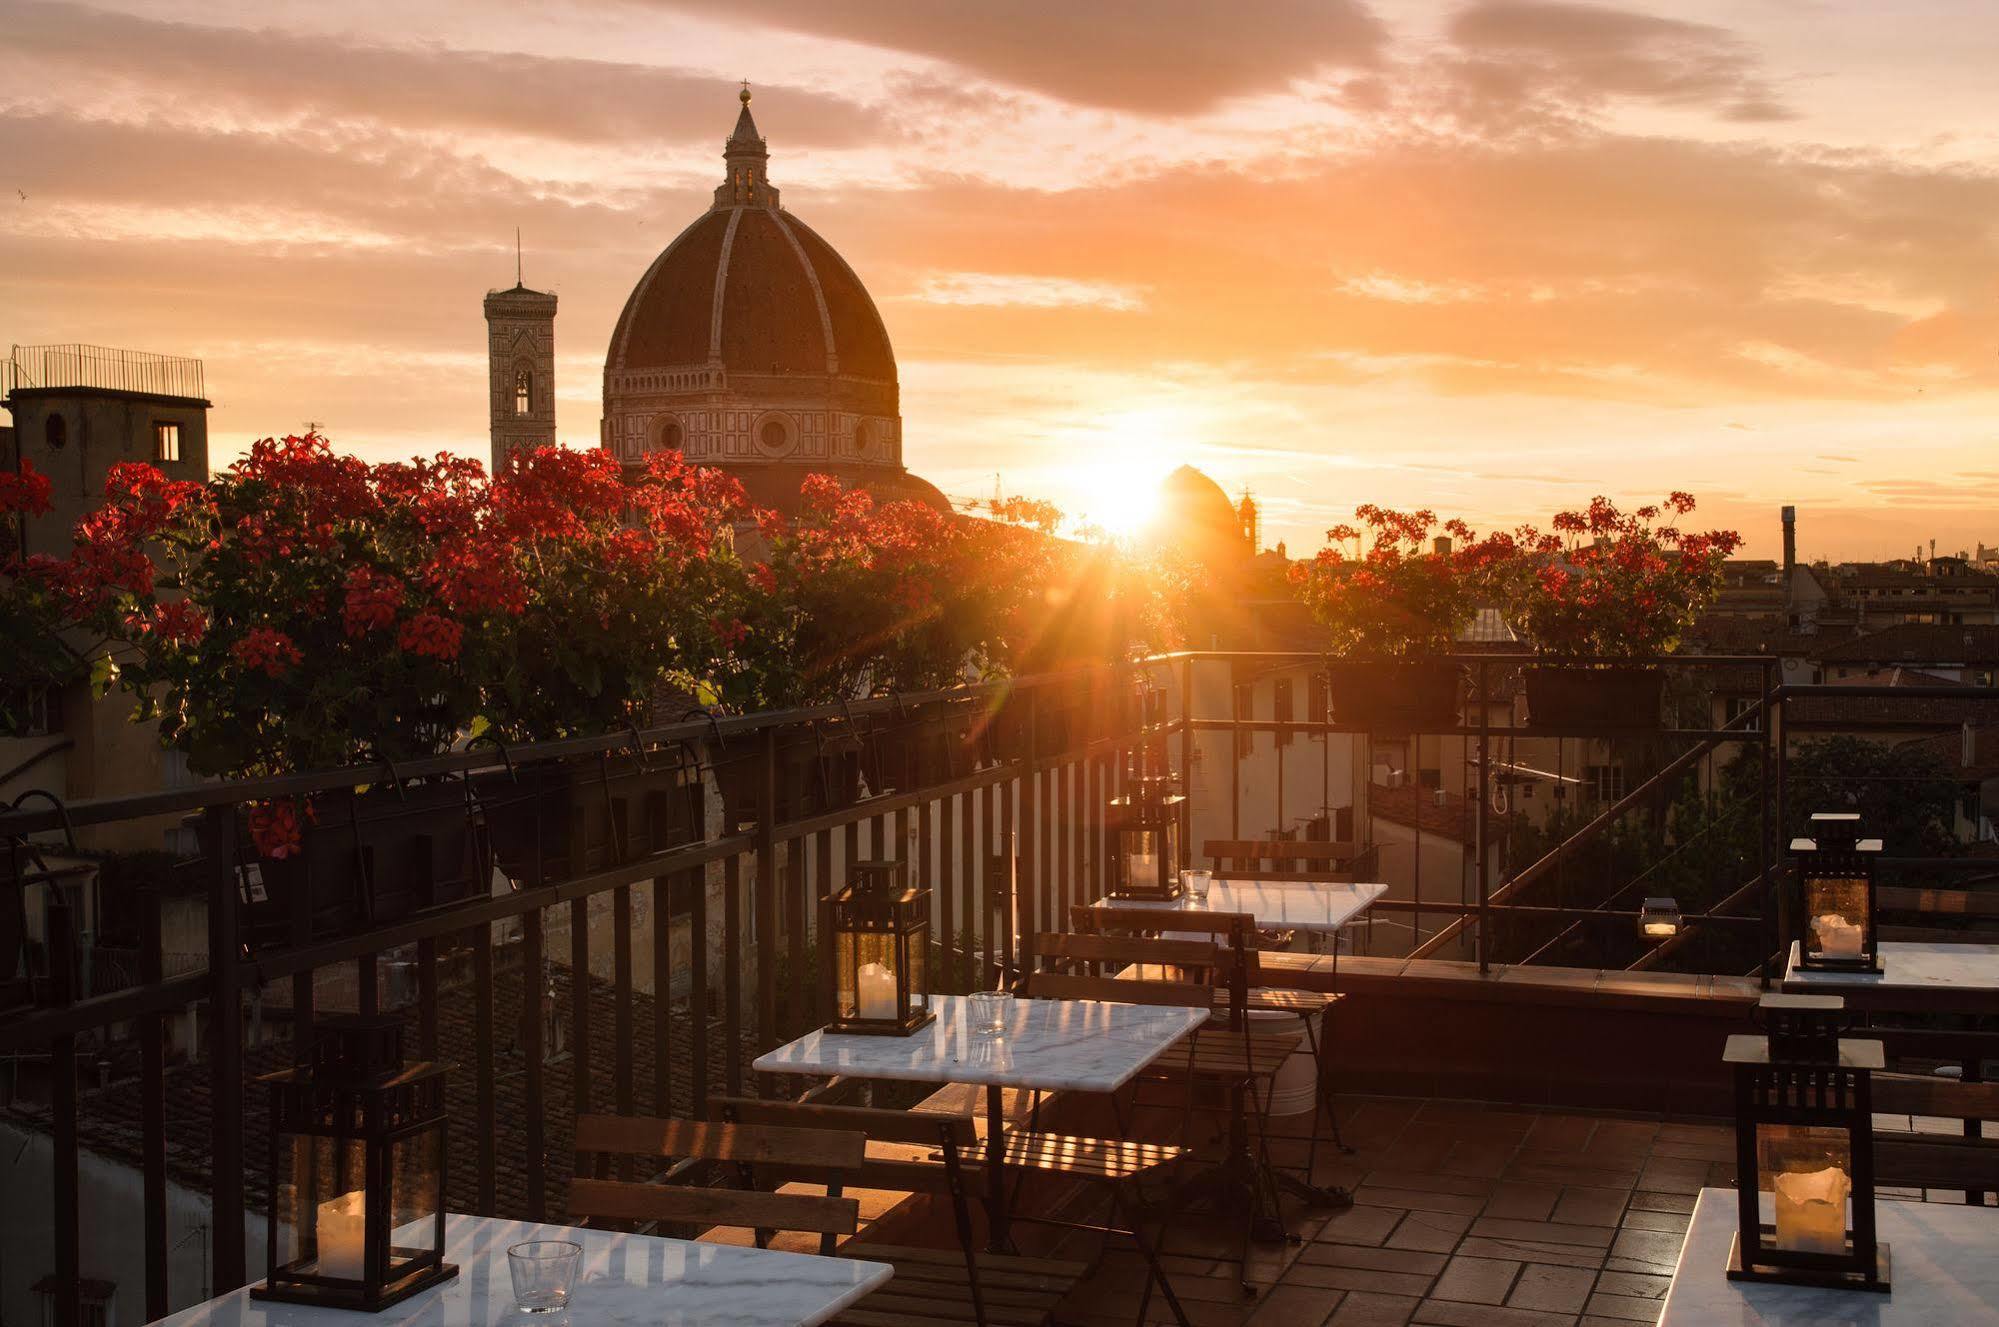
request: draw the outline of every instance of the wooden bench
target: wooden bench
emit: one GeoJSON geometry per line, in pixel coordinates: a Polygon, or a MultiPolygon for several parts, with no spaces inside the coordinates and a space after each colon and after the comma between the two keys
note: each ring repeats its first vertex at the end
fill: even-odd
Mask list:
{"type": "MultiPolygon", "coordinates": [[[[1874,1136],[1874,1160],[1877,1184],[1977,1192],[1999,1190],[1999,1139],[1957,1136],[1949,1133],[1877,1129],[1874,1136]]],[[[1875,1114],[1904,1115],[1967,1122],[1999,1119],[1999,1083],[1967,1083],[1942,1077],[1876,1073],[1871,1081],[1875,1114]]]]}
{"type": "MultiPolygon", "coordinates": [[[[752,1229],[761,1248],[776,1229],[820,1234],[822,1254],[835,1252],[837,1238],[857,1234],[860,1206],[839,1189],[866,1179],[885,1185],[931,1174],[868,1157],[869,1134],[851,1126],[864,1122],[883,1137],[941,1143],[945,1159],[939,1178],[953,1194],[961,1246],[958,1252],[869,1245],[848,1248],[847,1254],[892,1265],[892,1280],[834,1319],[864,1327],[1041,1327],[1087,1268],[1077,1263],[976,1253],[958,1165],[957,1143],[971,1137],[970,1119],[844,1107],[724,1099],[717,1103],[718,1113],[792,1120],[783,1124],[737,1120],[697,1121],[585,1114],[576,1119],[578,1153],[718,1162],[734,1169],[743,1188],[694,1187],[684,1182],[645,1183],[577,1178],[570,1185],[571,1219],[682,1223],[704,1228],[722,1226],[752,1229]],[[758,1186],[789,1181],[824,1184],[824,1195],[767,1191],[758,1186]]],[[[668,1174],[687,1176],[682,1165],[668,1174]]]]}
{"type": "Polygon", "coordinates": [[[1941,943],[1999,944],[1999,924],[1987,924],[1999,919],[1999,890],[1972,890],[1882,886],[1876,894],[1878,912],[1891,915],[1912,915],[1925,920],[1912,924],[1904,922],[1883,922],[1878,929],[1881,940],[1941,943]],[[1969,920],[1974,924],[1969,927],[1938,925],[1944,920],[1969,920]]]}

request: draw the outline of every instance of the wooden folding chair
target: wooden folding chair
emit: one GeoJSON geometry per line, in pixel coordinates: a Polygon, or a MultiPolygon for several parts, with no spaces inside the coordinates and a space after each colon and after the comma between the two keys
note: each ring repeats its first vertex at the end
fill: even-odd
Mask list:
{"type": "Polygon", "coordinates": [[[1031,997],[1077,999],[1204,1008],[1211,1012],[1209,1024],[1195,1029],[1178,1046],[1148,1068],[1145,1079],[1185,1087],[1187,1112],[1183,1128],[1190,1130],[1197,1094],[1202,1087],[1220,1087],[1227,1095],[1228,1153],[1214,1175],[1227,1201],[1241,1201],[1246,1210],[1238,1268],[1244,1293],[1253,1293],[1246,1273],[1251,1237],[1284,1237],[1263,1124],[1273,1079],[1299,1040],[1291,1034],[1260,1036],[1249,1032],[1242,1012],[1246,991],[1246,962],[1238,928],[1237,940],[1228,948],[1207,940],[1164,940],[1105,934],[1045,934],[1037,937],[1036,954],[1041,962],[1086,970],[1082,972],[1045,971],[1028,974],[1025,993],[1031,997]],[[1256,1134],[1252,1144],[1247,1127],[1253,1120],[1256,1134]]]}
{"type": "MultiPolygon", "coordinates": [[[[753,1230],[758,1247],[766,1247],[774,1230],[820,1234],[822,1254],[835,1253],[837,1237],[854,1235],[859,1227],[859,1203],[839,1190],[869,1174],[866,1134],[855,1129],[592,1115],[577,1118],[577,1152],[676,1160],[663,1183],[647,1183],[577,1178],[570,1185],[570,1217],[597,1221],[682,1223],[704,1229],[719,1226],[753,1230]],[[690,1183],[693,1162],[719,1162],[733,1168],[742,1188],[693,1187],[690,1183]],[[759,1186],[800,1181],[825,1185],[825,1195],[771,1192],[759,1186]]],[[[852,1255],[890,1263],[896,1271],[890,1282],[841,1314],[835,1321],[870,1327],[1039,1327],[1084,1269],[1077,1265],[1025,1260],[1018,1266],[987,1269],[968,1256],[962,1269],[955,1258],[935,1250],[862,1247],[852,1255]]]]}
{"type": "MultiPolygon", "coordinates": [[[[970,1181],[976,1178],[976,1129],[971,1116],[816,1103],[724,1097],[710,1099],[710,1112],[720,1119],[766,1127],[802,1126],[850,1131],[863,1138],[866,1152],[860,1168],[843,1179],[854,1187],[940,1195],[950,1201],[961,1250],[961,1261],[940,1250],[868,1243],[856,1255],[893,1264],[896,1279],[837,1320],[861,1327],[896,1327],[900,1324],[946,1322],[945,1305],[970,1310],[974,1321],[1012,1327],[1031,1327],[1043,1321],[1089,1269],[1079,1262],[981,1252],[969,1214],[970,1181]],[[912,1148],[934,1151],[934,1155],[912,1155],[912,1148]]],[[[818,1177],[808,1170],[787,1178],[813,1183],[818,1177]]]]}

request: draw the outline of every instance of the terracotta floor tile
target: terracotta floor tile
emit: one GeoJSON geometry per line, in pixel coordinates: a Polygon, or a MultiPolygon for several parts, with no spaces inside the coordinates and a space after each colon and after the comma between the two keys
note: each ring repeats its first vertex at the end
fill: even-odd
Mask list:
{"type": "Polygon", "coordinates": [[[1526,1146],[1537,1149],[1581,1150],[1594,1132],[1599,1121],[1592,1117],[1553,1113],[1540,1116],[1529,1131],[1526,1140],[1526,1146]]]}
{"type": "Polygon", "coordinates": [[[1430,1291],[1430,1298],[1496,1305],[1504,1302],[1522,1266],[1519,1262],[1459,1255],[1452,1258],[1430,1291]]]}
{"type": "Polygon", "coordinates": [[[1697,1195],[1649,1191],[1642,1188],[1634,1193],[1630,1206],[1632,1210],[1640,1210],[1677,1213],[1691,1215],[1697,1195]]]}
{"type": "Polygon", "coordinates": [[[1502,1258],[1592,1269],[1602,1267],[1606,1254],[1604,1250],[1539,1241],[1481,1237],[1473,1235],[1465,1239],[1459,1248],[1458,1253],[1474,1256],[1502,1258]]]}
{"type": "Polygon", "coordinates": [[[1333,1214],[1317,1232],[1316,1239],[1358,1244],[1381,1244],[1404,1216],[1404,1210],[1357,1202],[1354,1206],[1333,1214]]]}
{"type": "Polygon", "coordinates": [[[1426,1274],[1388,1272],[1371,1269],[1323,1265],[1301,1261],[1293,1265],[1284,1278],[1284,1284],[1334,1288],[1396,1295],[1419,1296],[1429,1287],[1432,1278],[1426,1274]]]}
{"type": "Polygon", "coordinates": [[[1579,1313],[1590,1296],[1596,1276],[1591,1270],[1542,1264],[1528,1264],[1522,1271],[1505,1303],[1512,1307],[1566,1315],[1579,1313]]]}
{"type": "Polygon", "coordinates": [[[1379,1207],[1472,1214],[1481,1210],[1485,1201],[1484,1194],[1465,1194],[1439,1193],[1379,1186],[1367,1182],[1354,1192],[1355,1203],[1365,1203],[1379,1207]]]}
{"type": "Polygon", "coordinates": [[[1685,1233],[1690,1223],[1690,1214],[1632,1208],[1625,1212],[1620,1224],[1626,1228],[1685,1233]]]}
{"type": "Polygon", "coordinates": [[[1367,1292],[1351,1292],[1346,1295],[1326,1327],[1404,1327],[1413,1311],[1421,1301],[1418,1297],[1367,1292]]]}
{"type": "Polygon", "coordinates": [[[1365,1182],[1372,1186],[1464,1195],[1485,1195],[1492,1186],[1488,1181],[1478,1178],[1444,1173],[1378,1168],[1367,1174],[1365,1182]]]}
{"type": "Polygon", "coordinates": [[[1412,1327],[1436,1325],[1440,1327],[1572,1327],[1574,1316],[1567,1314],[1552,1314],[1538,1311],[1431,1299],[1424,1301],[1411,1318],[1412,1327]]]}
{"type": "Polygon", "coordinates": [[[1677,1261],[1684,1239],[1681,1233],[1626,1229],[1619,1232],[1609,1250],[1610,1266],[1618,1266],[1619,1262],[1649,1263],[1649,1267],[1618,1267],[1619,1270],[1649,1271],[1663,1268],[1663,1274],[1670,1274],[1677,1261]]]}
{"type": "Polygon", "coordinates": [[[1623,1213],[1629,1196],[1626,1190],[1571,1186],[1564,1188],[1550,1219],[1556,1222],[1587,1225],[1617,1225],[1623,1213]]]}
{"type": "Polygon", "coordinates": [[[1300,1261],[1319,1265],[1342,1266],[1432,1276],[1441,1271],[1446,1263],[1444,1254],[1415,1250],[1318,1242],[1303,1249],[1300,1261]]]}
{"type": "Polygon", "coordinates": [[[1520,1239],[1598,1249],[1609,1248],[1618,1232],[1612,1227],[1515,1220],[1500,1218],[1480,1218],[1474,1222],[1470,1233],[1479,1236],[1520,1239]]]}
{"type": "Polygon", "coordinates": [[[1665,1276],[1606,1271],[1598,1276],[1596,1288],[1599,1292],[1634,1298],[1649,1298],[1662,1300],[1672,1284],[1672,1277],[1665,1276]]]}
{"type": "Polygon", "coordinates": [[[1663,1311],[1663,1301],[1646,1298],[1634,1298],[1601,1293],[1596,1293],[1588,1300],[1587,1309],[1592,1316],[1607,1318],[1624,1323],[1658,1323],[1663,1311]]]}
{"type": "Polygon", "coordinates": [[[1561,1186],[1508,1180],[1494,1186],[1483,1215],[1512,1219],[1533,1220],[1548,1220],[1562,1192],[1561,1186]]]}
{"type": "Polygon", "coordinates": [[[1424,1212],[1412,1211],[1406,1215],[1386,1241],[1389,1247],[1444,1253],[1453,1252],[1472,1221],[1471,1214],[1424,1212]]]}
{"type": "Polygon", "coordinates": [[[1338,1307],[1345,1293],[1335,1289],[1294,1285],[1279,1285],[1262,1296],[1248,1320],[1249,1327],[1321,1327],[1338,1307]]]}

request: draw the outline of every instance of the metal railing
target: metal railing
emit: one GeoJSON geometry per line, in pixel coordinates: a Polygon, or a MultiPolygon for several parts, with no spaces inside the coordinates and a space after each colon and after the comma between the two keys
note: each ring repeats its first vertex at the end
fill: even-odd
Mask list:
{"type": "Polygon", "coordinates": [[[73,343],[35,346],[13,345],[0,391],[58,388],[85,388],[194,399],[205,399],[204,370],[201,359],[73,343]]]}
{"type": "MultiPolygon", "coordinates": [[[[56,897],[46,909],[49,976],[40,1005],[0,1010],[0,1056],[47,1057],[47,1124],[55,1142],[51,1211],[58,1285],[80,1276],[79,1058],[126,1032],[139,1043],[146,1316],[167,1312],[167,1022],[203,1011],[203,1074],[208,1082],[213,1287],[220,1292],[246,1282],[247,1120],[248,1005],[305,1051],[312,1012],[336,985],[362,1010],[384,1005],[383,962],[407,962],[413,975],[415,1052],[459,1060],[477,1093],[458,1135],[468,1140],[473,1211],[498,1211],[502,1166],[523,1168],[525,1218],[545,1216],[545,1194],[570,1166],[552,1141],[571,1111],[703,1112],[709,1094],[783,1085],[748,1083],[747,1058],[823,1020],[830,937],[817,920],[822,899],[865,857],[903,857],[931,888],[939,959],[977,972],[1016,944],[1029,964],[1035,930],[1064,930],[1072,907],[1096,900],[1107,883],[1101,808],[1122,791],[1130,764],[1177,771],[1195,803],[1190,813],[1242,836],[1245,815],[1279,826],[1330,810],[1336,746],[1371,787],[1375,736],[1318,714],[1282,719],[1198,704],[1213,680],[1320,668],[1314,655],[1183,653],[1148,662],[769,714],[706,716],[640,731],[509,748],[488,746],[395,765],[301,774],[62,805],[37,799],[0,814],[0,907],[35,879],[34,854],[97,827],[182,813],[194,817],[207,852],[184,866],[207,899],[207,955],[191,970],[169,971],[161,950],[159,894],[144,895],[130,979],[99,995],[81,989],[69,906],[56,897]],[[321,927],[303,902],[274,930],[242,901],[252,890],[243,809],[275,798],[316,796],[335,806],[363,785],[381,799],[419,802],[432,784],[456,790],[448,811],[472,846],[474,883],[458,898],[321,927]],[[537,830],[529,871],[497,847],[494,831],[525,813],[546,770],[565,771],[555,787],[570,844],[552,869],[537,830]],[[1321,778],[1246,779],[1246,769],[1296,738],[1320,744],[1321,778]],[[522,1078],[519,1155],[500,1153],[500,1066],[522,1078]],[[443,1045],[442,993],[469,1007],[470,1034],[443,1045]],[[569,1100],[551,1091],[549,1037],[563,1039],[569,1100]],[[493,861],[506,863],[519,882],[488,892],[493,861]],[[608,1063],[592,1025],[609,1021],[608,1063]],[[496,991],[518,974],[518,1005],[496,991]]],[[[1472,835],[1459,876],[1426,894],[1420,859],[1409,889],[1377,905],[1385,915],[1467,932],[1479,963],[1518,962],[1568,928],[1581,928],[1604,965],[1625,966],[1634,917],[1618,894],[1628,881],[1581,872],[1590,843],[1731,748],[1759,771],[1752,861],[1721,864],[1712,907],[1688,914],[1688,933],[1738,933],[1762,960],[1775,950],[1787,700],[1873,694],[1868,688],[1780,688],[1770,659],[1666,660],[1690,676],[1746,669],[1756,704],[1730,724],[1676,723],[1654,733],[1560,731],[1522,726],[1492,703],[1434,735],[1456,742],[1472,835]],[[1641,744],[1648,777],[1534,860],[1509,861],[1489,808],[1503,743],[1525,738],[1641,744]]],[[[1456,659],[1477,698],[1503,694],[1523,659],[1470,654],[1456,659]]],[[[387,854],[332,812],[318,828],[347,833],[378,884],[387,854]]],[[[1957,688],[1952,697],[1999,699],[1999,691],[1957,688]]],[[[75,1322],[75,1302],[56,1304],[59,1322],[75,1322]]]]}

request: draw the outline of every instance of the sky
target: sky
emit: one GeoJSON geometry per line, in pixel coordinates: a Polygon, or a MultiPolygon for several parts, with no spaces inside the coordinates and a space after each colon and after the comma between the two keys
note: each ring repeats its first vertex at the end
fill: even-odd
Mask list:
{"type": "Polygon", "coordinates": [[[1796,503],[1805,557],[1873,558],[1999,542],[1999,6],[1988,0],[1688,0],[1640,5],[1365,0],[981,0],[567,0],[515,5],[444,0],[223,0],[88,5],[11,0],[0,42],[0,343],[88,342],[204,359],[218,464],[253,439],[319,421],[339,445],[378,459],[447,450],[486,455],[483,292],[513,283],[515,227],[523,233],[528,284],[557,292],[558,434],[574,446],[596,443],[604,351],[621,305],[654,256],[707,207],[744,77],[786,206],[837,246],[873,292],[899,357],[907,465],[954,495],[1027,494],[1088,519],[1183,462],[1260,501],[1267,542],[1306,554],[1360,502],[1432,509],[1482,527],[1537,521],[1600,492],[1635,503],[1686,488],[1705,522],[1742,530],[1751,556],[1776,555],[1778,507],[1796,503]]]}

